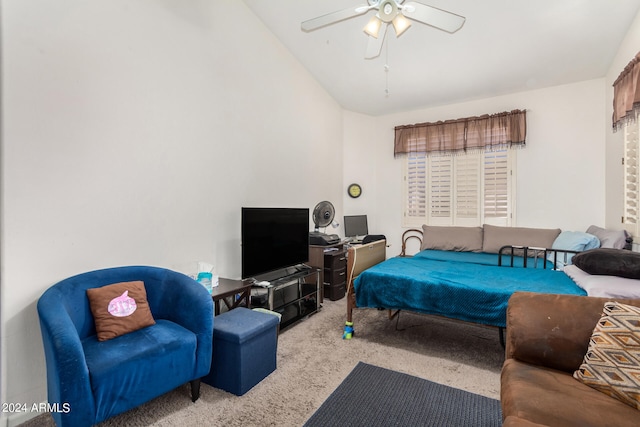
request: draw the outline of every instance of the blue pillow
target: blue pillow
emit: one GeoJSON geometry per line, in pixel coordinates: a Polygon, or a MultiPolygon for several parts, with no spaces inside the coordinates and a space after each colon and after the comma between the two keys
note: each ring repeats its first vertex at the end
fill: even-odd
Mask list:
{"type": "MultiPolygon", "coordinates": [[[[562,231],[555,240],[552,245],[552,249],[577,251],[581,252],[586,250],[598,248],[600,247],[600,241],[598,237],[589,233],[573,231],[562,231]]],[[[556,261],[556,269],[561,270],[563,269],[565,265],[571,264],[573,254],[568,254],[559,252],[556,261]]],[[[548,255],[548,260],[553,262],[554,258],[552,253],[548,255]]]]}
{"type": "Polygon", "coordinates": [[[598,248],[600,247],[600,240],[594,235],[588,233],[575,231],[562,231],[555,240],[552,246],[552,249],[560,249],[577,251],[581,251],[598,248]]]}

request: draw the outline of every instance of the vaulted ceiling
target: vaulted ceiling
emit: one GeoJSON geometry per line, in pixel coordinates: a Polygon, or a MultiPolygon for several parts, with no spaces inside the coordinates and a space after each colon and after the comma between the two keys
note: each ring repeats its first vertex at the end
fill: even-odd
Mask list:
{"type": "Polygon", "coordinates": [[[380,56],[374,59],[364,59],[368,36],[362,30],[375,11],[307,33],[301,31],[300,22],[352,6],[367,4],[366,0],[244,0],[247,5],[335,99],[347,110],[372,115],[380,115],[477,99],[603,77],[606,73],[620,44],[639,10],[640,0],[420,0],[420,2],[464,16],[467,20],[460,30],[451,34],[411,20],[413,26],[398,38],[389,26],[380,56]]]}

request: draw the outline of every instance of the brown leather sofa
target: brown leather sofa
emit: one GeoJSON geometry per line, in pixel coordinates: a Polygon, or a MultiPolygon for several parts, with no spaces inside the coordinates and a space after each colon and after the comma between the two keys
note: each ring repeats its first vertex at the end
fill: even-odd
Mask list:
{"type": "MultiPolygon", "coordinates": [[[[584,384],[573,378],[573,373],[582,363],[593,330],[602,313],[604,303],[612,299],[578,296],[543,294],[524,292],[517,292],[510,298],[507,311],[506,353],[501,375],[501,405],[504,426],[640,426],[640,411],[584,384]]],[[[640,306],[640,300],[620,300],[626,304],[640,306]]]]}

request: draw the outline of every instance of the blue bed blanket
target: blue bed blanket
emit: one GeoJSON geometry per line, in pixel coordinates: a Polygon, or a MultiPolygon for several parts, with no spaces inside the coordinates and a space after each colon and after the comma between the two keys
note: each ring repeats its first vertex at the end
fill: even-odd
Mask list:
{"type": "Polygon", "coordinates": [[[364,271],[354,280],[357,307],[400,309],[443,316],[466,321],[500,327],[506,327],[506,311],[508,300],[514,291],[526,291],[544,293],[586,295],[586,292],[576,285],[564,272],[547,269],[513,268],[497,265],[497,254],[493,265],[483,253],[443,253],[444,251],[424,251],[411,258],[391,258],[364,271]]]}

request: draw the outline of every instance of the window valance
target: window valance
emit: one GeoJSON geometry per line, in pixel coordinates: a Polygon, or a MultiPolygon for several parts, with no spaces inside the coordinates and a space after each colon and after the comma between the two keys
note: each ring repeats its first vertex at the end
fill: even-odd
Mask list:
{"type": "Polygon", "coordinates": [[[613,128],[614,132],[621,128],[627,123],[631,121],[635,121],[640,110],[640,53],[638,53],[624,69],[615,81],[613,85],[614,89],[613,110],[613,128]]]}
{"type": "Polygon", "coordinates": [[[526,131],[526,110],[514,110],[496,114],[419,124],[399,126],[395,127],[395,133],[394,156],[405,153],[448,153],[465,152],[469,150],[485,150],[490,151],[500,148],[516,146],[525,147],[526,131]]]}

